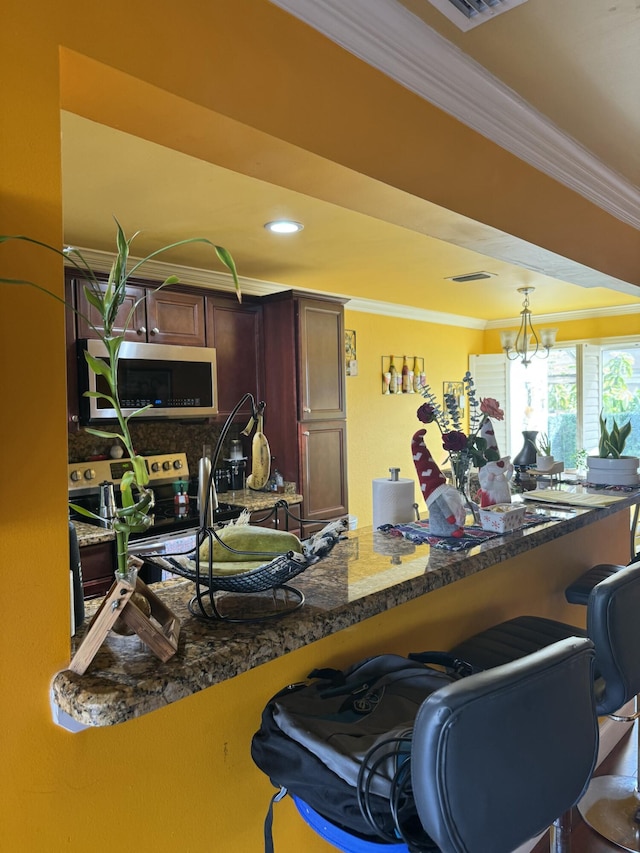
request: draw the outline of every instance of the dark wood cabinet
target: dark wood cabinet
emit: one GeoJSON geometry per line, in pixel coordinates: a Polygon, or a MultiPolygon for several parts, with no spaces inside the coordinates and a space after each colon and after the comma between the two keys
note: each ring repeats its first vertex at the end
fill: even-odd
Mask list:
{"type": "MultiPolygon", "coordinates": [[[[190,346],[205,346],[205,300],[204,295],[180,292],[166,289],[158,291],[143,286],[127,285],[124,301],[118,312],[114,330],[121,333],[127,325],[124,339],[163,344],[174,344],[190,346]]],[[[85,280],[76,279],[76,297],[79,314],[77,320],[77,338],[93,338],[97,337],[92,325],[98,330],[103,331],[97,310],[87,302],[84,293],[85,280]]]]}
{"type": "Polygon", "coordinates": [[[305,298],[297,301],[299,344],[299,356],[298,361],[299,417],[301,421],[336,419],[346,419],[345,382],[344,312],[343,305],[305,298]]]}
{"type": "Polygon", "coordinates": [[[269,440],[274,462],[286,480],[297,482],[303,496],[303,517],[318,522],[344,515],[348,512],[344,338],[344,308],[342,303],[332,299],[310,298],[292,291],[265,298],[263,310],[265,361],[265,432],[269,440]]]}
{"type": "Polygon", "coordinates": [[[147,340],[152,343],[191,346],[206,346],[205,327],[205,299],[203,295],[163,290],[156,292],[149,292],[146,300],[147,340]]]}
{"type": "MultiPolygon", "coordinates": [[[[332,420],[332,421],[299,422],[299,440],[302,487],[306,520],[318,522],[342,516],[348,513],[346,420],[332,420]]],[[[314,529],[306,525],[303,532],[306,536],[314,529]]]]}
{"type": "Polygon", "coordinates": [[[100,543],[87,545],[80,548],[80,559],[82,571],[84,598],[90,598],[105,595],[113,583],[116,564],[115,547],[115,542],[108,541],[100,543]]]}
{"type": "MultiPolygon", "coordinates": [[[[239,303],[235,300],[221,296],[207,295],[206,302],[207,345],[216,348],[218,391],[218,407],[219,417],[227,417],[244,394],[250,391],[256,400],[260,400],[263,392],[262,319],[262,310],[259,304],[239,303]]],[[[244,417],[250,415],[250,405],[246,404],[238,413],[244,417]]]]}

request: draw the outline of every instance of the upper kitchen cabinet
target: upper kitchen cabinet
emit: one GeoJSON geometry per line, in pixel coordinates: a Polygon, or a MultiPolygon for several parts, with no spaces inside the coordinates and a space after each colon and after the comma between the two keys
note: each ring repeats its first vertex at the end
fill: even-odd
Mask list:
{"type": "Polygon", "coordinates": [[[342,304],[326,302],[321,300],[303,298],[297,300],[297,324],[299,340],[298,377],[299,400],[299,419],[303,421],[337,419],[346,418],[345,383],[344,311],[342,304]]]}
{"type": "MultiPolygon", "coordinates": [[[[219,416],[228,416],[245,393],[250,392],[257,401],[262,397],[264,380],[262,349],[262,310],[260,304],[253,304],[246,299],[240,305],[235,298],[208,294],[206,298],[206,345],[216,349],[219,416]]],[[[249,402],[238,411],[243,417],[250,415],[251,407],[249,402]]]]}
{"type": "MultiPolygon", "coordinates": [[[[205,346],[205,297],[202,295],[166,289],[158,291],[141,285],[127,285],[125,298],[117,316],[114,332],[122,332],[132,311],[131,320],[124,339],[154,343],[191,346],[205,346]]],[[[95,338],[96,334],[90,323],[102,331],[98,311],[85,300],[84,291],[85,280],[75,278],[76,302],[79,313],[77,320],[77,338],[95,338]]]]}
{"type": "Polygon", "coordinates": [[[263,298],[263,313],[265,364],[265,430],[275,462],[285,479],[298,483],[303,496],[303,514],[306,519],[326,519],[342,515],[347,511],[346,420],[344,333],[344,306],[339,300],[307,296],[291,291],[263,298]]]}

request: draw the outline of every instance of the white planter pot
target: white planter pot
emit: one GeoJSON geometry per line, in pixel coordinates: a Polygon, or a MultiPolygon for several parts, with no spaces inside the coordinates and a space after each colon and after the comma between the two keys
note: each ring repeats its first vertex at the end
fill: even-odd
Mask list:
{"type": "Polygon", "coordinates": [[[554,456],[550,455],[545,455],[537,454],[536,459],[536,464],[537,470],[542,472],[549,471],[555,465],[555,461],[554,456]]]}
{"type": "Polygon", "coordinates": [[[587,481],[599,485],[640,485],[640,478],[637,473],[640,462],[638,457],[624,456],[617,459],[590,456],[587,460],[587,481]]]}

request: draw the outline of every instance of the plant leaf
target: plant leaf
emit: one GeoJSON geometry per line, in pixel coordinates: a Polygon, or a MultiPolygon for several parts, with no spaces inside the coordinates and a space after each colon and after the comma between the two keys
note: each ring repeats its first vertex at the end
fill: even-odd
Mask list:
{"type": "Polygon", "coordinates": [[[84,350],[84,356],[89,366],[93,372],[106,378],[111,382],[112,376],[111,365],[102,359],[95,357],[86,350],[84,350]]]}
{"type": "Polygon", "coordinates": [[[73,503],[69,503],[69,507],[82,516],[89,517],[95,520],[104,520],[100,516],[81,506],[73,503]]]}
{"type": "Polygon", "coordinates": [[[118,438],[124,442],[124,436],[119,433],[100,430],[90,427],[86,427],[85,430],[88,433],[97,437],[105,438],[110,439],[114,439],[118,438]]]}

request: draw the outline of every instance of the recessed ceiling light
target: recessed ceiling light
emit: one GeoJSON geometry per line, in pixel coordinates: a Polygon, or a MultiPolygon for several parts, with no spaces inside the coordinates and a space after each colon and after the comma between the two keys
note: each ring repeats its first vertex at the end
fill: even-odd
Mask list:
{"type": "Polygon", "coordinates": [[[274,220],[265,224],[264,227],[269,231],[280,234],[289,234],[298,232],[302,230],[304,226],[298,222],[290,220],[274,220]]]}

